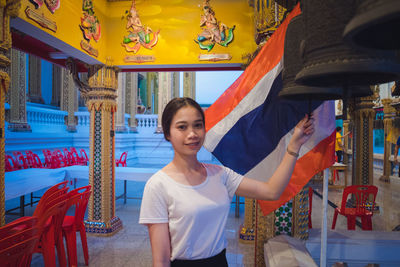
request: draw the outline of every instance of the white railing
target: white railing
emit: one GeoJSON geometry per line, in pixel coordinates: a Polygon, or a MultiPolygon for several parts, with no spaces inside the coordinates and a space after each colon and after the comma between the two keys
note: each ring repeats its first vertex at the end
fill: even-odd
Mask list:
{"type": "Polygon", "coordinates": [[[68,115],[67,111],[63,111],[38,107],[31,106],[27,105],[27,110],[26,108],[27,116],[27,120],[28,124],[37,124],[58,125],[64,125],[64,117],[68,115]]]}
{"type": "Polygon", "coordinates": [[[144,128],[153,129],[157,128],[158,115],[156,114],[136,114],[137,123],[138,131],[140,128],[144,128]]]}
{"type": "Polygon", "coordinates": [[[77,118],[77,125],[80,126],[89,126],[90,124],[90,113],[87,111],[79,111],[74,113],[77,118]]]}

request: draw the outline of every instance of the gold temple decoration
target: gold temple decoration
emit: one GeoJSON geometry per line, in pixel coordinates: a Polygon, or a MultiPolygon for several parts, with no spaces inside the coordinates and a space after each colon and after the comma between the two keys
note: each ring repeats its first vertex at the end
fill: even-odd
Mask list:
{"type": "Polygon", "coordinates": [[[384,126],[384,150],[383,169],[383,173],[379,180],[388,183],[390,183],[390,179],[389,177],[391,173],[391,163],[389,160],[391,153],[392,144],[387,139],[388,135],[391,131],[393,126],[393,120],[396,113],[395,107],[391,106],[393,100],[389,99],[382,99],[381,101],[383,105],[384,119],[383,118],[384,126]]]}
{"type": "Polygon", "coordinates": [[[56,22],[55,22],[44,16],[44,14],[37,11],[29,7],[26,7],[25,12],[26,16],[30,19],[34,21],[42,27],[50,30],[54,32],[58,31],[57,30],[57,27],[56,22]]]}
{"type": "MultiPolygon", "coordinates": [[[[9,88],[10,78],[8,74],[11,63],[8,52],[11,47],[12,42],[10,28],[10,18],[18,16],[18,11],[20,7],[20,0],[0,0],[0,14],[1,18],[0,31],[0,105],[4,108],[5,102],[5,96],[9,88]]],[[[5,110],[1,107],[0,115],[0,162],[3,164],[0,164],[0,226],[5,225],[5,168],[4,164],[5,160],[5,142],[4,138],[5,116],[5,110]]]]}
{"type": "Polygon", "coordinates": [[[245,207],[244,224],[240,226],[239,233],[239,241],[240,243],[249,244],[253,244],[254,242],[255,237],[256,219],[256,211],[257,203],[255,199],[245,198],[245,207]]]}
{"type": "Polygon", "coordinates": [[[264,215],[257,202],[256,209],[256,228],[255,251],[255,266],[258,267],[265,266],[264,253],[264,243],[269,239],[275,236],[275,216],[274,212],[273,212],[265,216],[264,215]]]}
{"type": "Polygon", "coordinates": [[[259,1],[255,1],[254,6],[254,13],[255,35],[255,40],[257,44],[262,44],[266,42],[279,26],[284,19],[287,13],[286,9],[278,4],[274,1],[268,0],[261,0],[259,1]]]}
{"type": "Polygon", "coordinates": [[[119,69],[113,66],[111,58],[107,58],[106,65],[90,65],[88,72],[88,83],[86,84],[79,79],[75,62],[69,58],[67,65],[73,76],[75,81],[84,97],[86,104],[90,113],[90,154],[89,177],[89,183],[92,187],[92,194],[88,206],[88,218],[85,222],[87,232],[95,235],[106,236],[113,235],[122,228],[122,221],[115,214],[115,137],[114,126],[115,128],[114,116],[117,106],[116,102],[118,83],[118,75],[119,69]]]}
{"type": "Polygon", "coordinates": [[[304,240],[308,239],[309,232],[308,231],[308,211],[309,207],[308,205],[309,201],[308,196],[308,188],[304,188],[294,197],[293,206],[293,220],[292,224],[293,226],[292,235],[297,238],[304,240]]]}
{"type": "Polygon", "coordinates": [[[354,137],[353,149],[353,167],[352,184],[355,185],[368,185],[373,183],[373,128],[374,110],[372,109],[374,100],[373,96],[369,96],[356,99],[354,107],[353,120],[354,124],[353,131],[353,139],[354,137]]]}

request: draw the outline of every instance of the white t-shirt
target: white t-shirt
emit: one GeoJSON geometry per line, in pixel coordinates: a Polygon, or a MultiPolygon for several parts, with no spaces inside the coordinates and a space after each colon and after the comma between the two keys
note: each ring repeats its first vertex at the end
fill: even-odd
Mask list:
{"type": "Polygon", "coordinates": [[[171,240],[171,262],[175,259],[185,259],[189,260],[207,258],[218,254],[226,247],[227,243],[225,238],[224,231],[230,207],[231,201],[237,188],[244,177],[225,167],[211,164],[204,164],[207,172],[206,180],[201,184],[194,186],[185,185],[177,182],[162,171],[155,173],[148,181],[145,187],[141,206],[139,224],[168,223],[171,240]]]}

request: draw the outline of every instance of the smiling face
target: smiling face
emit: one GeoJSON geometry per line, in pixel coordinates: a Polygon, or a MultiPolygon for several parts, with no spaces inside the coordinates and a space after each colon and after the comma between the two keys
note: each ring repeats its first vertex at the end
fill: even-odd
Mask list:
{"type": "Polygon", "coordinates": [[[170,127],[170,132],[168,138],[172,145],[174,149],[174,151],[182,156],[195,156],[200,149],[203,144],[205,136],[205,129],[203,117],[197,109],[189,105],[187,105],[179,109],[175,114],[172,119],[170,127]]]}

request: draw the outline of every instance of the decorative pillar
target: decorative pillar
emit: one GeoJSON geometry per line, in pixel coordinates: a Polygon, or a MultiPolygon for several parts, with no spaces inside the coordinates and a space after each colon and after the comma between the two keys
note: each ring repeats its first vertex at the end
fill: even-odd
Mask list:
{"type": "Polygon", "coordinates": [[[60,84],[53,84],[53,88],[55,87],[59,87],[61,92],[60,109],[69,113],[65,118],[65,123],[67,126],[67,131],[72,132],[76,132],[77,119],[75,116],[75,111],[77,111],[77,100],[78,102],[77,90],[74,82],[73,77],[70,72],[66,69],[60,67],[60,77],[52,81],[56,81],[60,84]]]}
{"type": "Polygon", "coordinates": [[[61,100],[62,80],[62,67],[59,66],[55,64],[53,64],[52,67],[52,94],[51,105],[54,106],[61,107],[61,100]]]}
{"type": "Polygon", "coordinates": [[[90,198],[89,205],[88,219],[85,223],[87,232],[102,235],[112,235],[122,228],[122,221],[115,214],[115,153],[114,114],[117,107],[116,98],[117,96],[116,91],[118,87],[118,68],[112,67],[110,63],[105,66],[89,66],[89,90],[86,94],[86,104],[90,113],[90,154],[89,177],[89,182],[92,187],[92,197],[90,198]]]}
{"type": "MultiPolygon", "coordinates": [[[[82,93],[79,90],[78,93],[78,110],[80,107],[84,107],[86,106],[85,104],[85,100],[82,93]]],[[[88,75],[86,71],[85,73],[81,73],[79,74],[80,78],[80,79],[84,84],[88,84],[88,75]]]]}
{"type": "Polygon", "coordinates": [[[275,215],[273,211],[269,215],[264,216],[261,209],[257,202],[256,215],[256,226],[255,249],[255,266],[258,267],[266,266],[264,256],[264,243],[269,239],[275,236],[275,215]]]}
{"type": "Polygon", "coordinates": [[[352,185],[368,185],[373,184],[373,121],[374,117],[373,102],[373,96],[367,96],[369,97],[356,98],[354,105],[354,109],[353,148],[353,154],[352,167],[353,171],[352,180],[352,185]]]}
{"type": "Polygon", "coordinates": [[[118,132],[127,132],[127,129],[125,125],[125,98],[126,78],[126,73],[118,73],[118,80],[117,101],[117,108],[115,122],[115,131],[118,132]]]}
{"type": "Polygon", "coordinates": [[[20,132],[31,131],[31,126],[27,123],[26,104],[26,54],[15,49],[11,49],[11,65],[10,72],[11,80],[10,89],[8,97],[10,106],[10,110],[7,112],[8,130],[15,132],[20,132]]]}
{"type": "Polygon", "coordinates": [[[161,123],[162,113],[165,107],[170,100],[172,96],[173,92],[173,73],[169,72],[159,72],[158,83],[159,81],[158,94],[158,117],[157,128],[156,133],[162,133],[162,127],[161,123]]]}
{"type": "Polygon", "coordinates": [[[0,226],[5,225],[5,164],[4,166],[5,158],[5,142],[4,138],[5,116],[4,108],[5,102],[5,96],[8,90],[10,82],[10,78],[8,74],[11,62],[9,50],[12,42],[10,30],[10,17],[17,17],[20,6],[20,0],[10,0],[4,1],[4,0],[0,2],[0,13],[2,18],[0,21],[0,28],[1,32],[0,37],[0,74],[0,145],[0,213],[0,226]]]}
{"type": "Polygon", "coordinates": [[[128,120],[130,133],[131,132],[137,132],[137,120],[136,122],[137,107],[138,97],[137,99],[138,91],[138,73],[136,72],[132,72],[130,73],[126,73],[126,98],[127,104],[126,109],[126,113],[130,114],[130,119],[128,120]]]}
{"type": "MultiPolygon", "coordinates": [[[[348,163],[349,165],[349,150],[351,150],[351,145],[350,140],[351,140],[349,136],[346,136],[344,139],[343,145],[344,147],[343,163],[347,165],[348,163]]],[[[349,126],[350,120],[346,119],[344,119],[343,122],[343,133],[347,133],[350,131],[350,127],[349,126]]]]}
{"type": "MultiPolygon", "coordinates": [[[[256,230],[255,243],[255,266],[265,266],[264,257],[264,244],[272,237],[283,234],[291,236],[304,240],[308,239],[309,232],[308,229],[308,214],[309,204],[308,193],[309,187],[305,186],[296,196],[277,209],[266,216],[263,215],[258,202],[257,205],[255,225],[256,230]]],[[[246,223],[246,217],[245,219],[245,225],[246,223]]]]}
{"type": "Polygon", "coordinates": [[[102,236],[106,236],[113,235],[122,228],[122,221],[115,214],[115,147],[114,116],[117,106],[116,100],[117,96],[118,80],[118,68],[112,66],[111,59],[107,58],[107,65],[93,65],[89,66],[88,77],[88,84],[83,83],[78,76],[77,65],[70,57],[66,63],[69,70],[73,75],[74,80],[77,84],[86,101],[86,105],[90,113],[90,141],[89,174],[89,183],[92,187],[92,191],[88,206],[88,218],[85,222],[86,232],[102,236]]]}
{"type": "Polygon", "coordinates": [[[29,102],[43,104],[44,102],[41,93],[41,59],[33,55],[29,55],[29,73],[28,94],[28,98],[29,102]]]}
{"type": "Polygon", "coordinates": [[[180,93],[180,72],[174,72],[173,75],[173,93],[171,99],[174,98],[179,97],[180,93]]]}
{"type": "Polygon", "coordinates": [[[147,90],[146,96],[147,94],[147,100],[146,113],[149,114],[155,114],[155,105],[157,104],[155,99],[153,104],[153,98],[155,98],[156,85],[156,83],[155,79],[156,73],[152,72],[148,72],[146,76],[147,84],[147,90]]]}
{"type": "Polygon", "coordinates": [[[256,211],[257,203],[255,199],[247,198],[245,198],[245,205],[244,220],[244,224],[240,226],[239,233],[239,242],[244,243],[253,243],[255,239],[256,217],[256,211]]]}
{"type": "Polygon", "coordinates": [[[382,99],[384,117],[383,122],[384,120],[384,148],[383,171],[383,175],[378,179],[381,181],[388,183],[390,183],[390,179],[389,177],[391,174],[392,164],[389,159],[389,158],[392,153],[392,145],[387,139],[389,133],[392,129],[393,125],[393,119],[396,113],[395,107],[391,106],[392,100],[387,98],[388,99],[382,99]]]}
{"type": "Polygon", "coordinates": [[[294,198],[293,205],[293,215],[292,226],[293,224],[292,235],[297,238],[304,240],[308,239],[309,234],[308,227],[308,211],[310,207],[309,208],[308,202],[309,204],[308,192],[309,188],[308,187],[304,187],[294,198]]]}
{"type": "Polygon", "coordinates": [[[195,100],[196,96],[196,73],[194,72],[184,72],[183,75],[183,96],[191,98],[195,100]]]}

